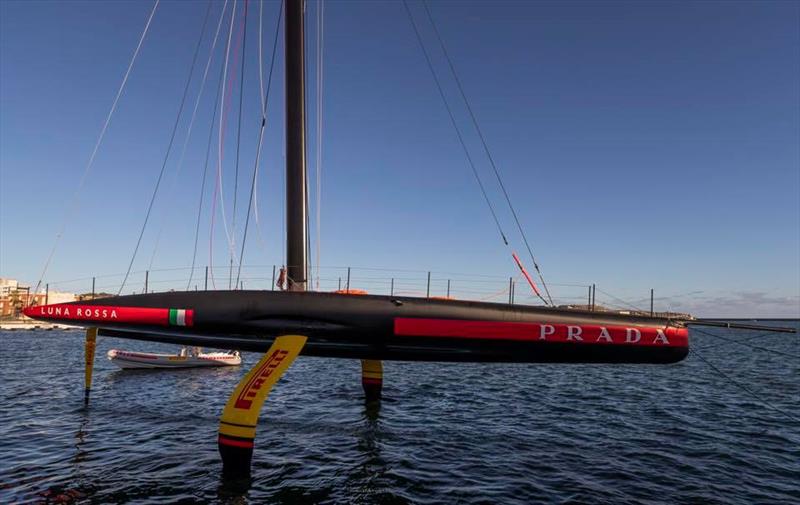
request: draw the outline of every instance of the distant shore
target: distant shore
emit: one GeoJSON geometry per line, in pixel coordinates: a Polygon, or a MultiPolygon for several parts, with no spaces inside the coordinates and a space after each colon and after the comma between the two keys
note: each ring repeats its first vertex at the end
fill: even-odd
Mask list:
{"type": "Polygon", "coordinates": [[[15,331],[48,330],[65,330],[80,329],[80,327],[76,326],[61,324],[56,324],[37,321],[25,318],[27,319],[8,320],[0,321],[0,331],[15,331]]]}
{"type": "Polygon", "coordinates": [[[706,320],[731,321],[782,321],[789,322],[800,321],[800,316],[796,317],[763,317],[741,318],[717,317],[706,317],[700,318],[706,320]]]}

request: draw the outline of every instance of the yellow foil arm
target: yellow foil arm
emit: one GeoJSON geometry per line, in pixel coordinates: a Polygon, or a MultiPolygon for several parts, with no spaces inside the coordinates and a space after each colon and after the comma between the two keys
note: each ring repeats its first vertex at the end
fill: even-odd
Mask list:
{"type": "Polygon", "coordinates": [[[249,477],[257,423],[261,408],[271,389],[299,354],[307,340],[306,336],[288,335],[276,338],[269,350],[240,382],[229,399],[223,411],[219,428],[218,446],[223,462],[223,476],[237,478],[249,477]]]}

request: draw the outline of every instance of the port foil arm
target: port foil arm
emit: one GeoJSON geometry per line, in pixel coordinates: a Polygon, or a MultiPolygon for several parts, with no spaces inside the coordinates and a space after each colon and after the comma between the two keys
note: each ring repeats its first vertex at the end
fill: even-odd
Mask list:
{"type": "Polygon", "coordinates": [[[96,347],[96,341],[98,333],[98,327],[91,327],[86,329],[85,340],[85,377],[84,400],[84,405],[88,406],[91,388],[93,371],[93,365],[96,347]]]}
{"type": "Polygon", "coordinates": [[[383,375],[383,364],[381,360],[362,360],[362,385],[365,395],[365,401],[368,403],[380,401],[382,395],[383,375]]]}

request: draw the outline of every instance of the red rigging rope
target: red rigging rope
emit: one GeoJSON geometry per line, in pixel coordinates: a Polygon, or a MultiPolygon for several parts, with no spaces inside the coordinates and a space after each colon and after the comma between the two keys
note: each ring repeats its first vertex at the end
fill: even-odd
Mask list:
{"type": "Polygon", "coordinates": [[[147,34],[160,0],[156,0],[151,11],[132,57],[102,128],[75,192],[68,208],[64,215],[62,223],[53,245],[44,265],[35,289],[34,294],[38,293],[44,278],[71,216],[76,212],[78,204],[78,197],[87,180],[93,166],[95,158],[127,82],[144,41],[147,34]]]}
{"type": "Polygon", "coordinates": [[[512,252],[512,256],[515,261],[521,272],[536,295],[547,305],[547,300],[544,299],[540,292],[535,283],[523,265],[516,252],[512,252]]]}

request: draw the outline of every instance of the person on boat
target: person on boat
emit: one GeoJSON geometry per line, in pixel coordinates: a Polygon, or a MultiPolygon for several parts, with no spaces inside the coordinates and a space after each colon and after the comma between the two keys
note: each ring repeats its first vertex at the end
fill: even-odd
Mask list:
{"type": "Polygon", "coordinates": [[[276,286],[281,290],[285,290],[286,278],[286,270],[285,266],[282,266],[279,271],[279,273],[278,278],[276,282],[276,286]]]}

